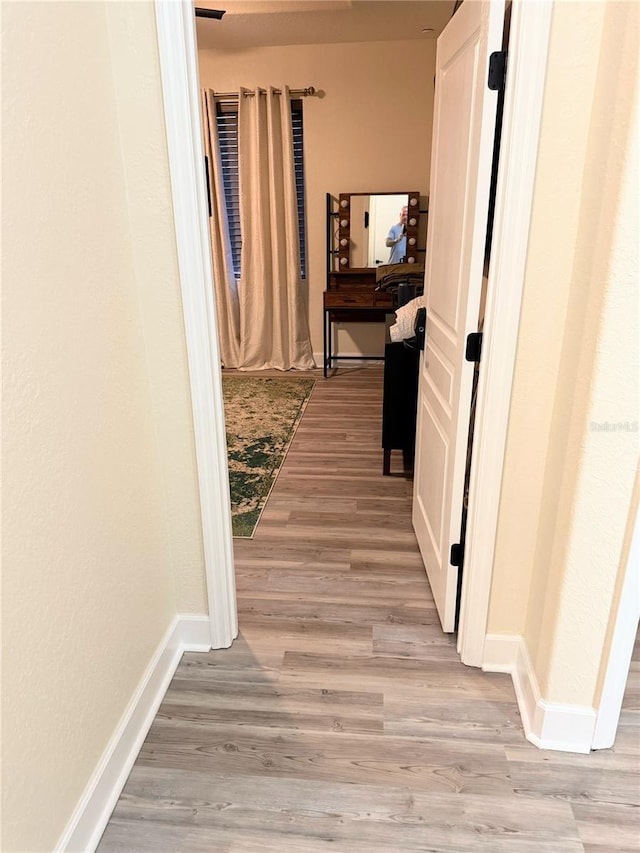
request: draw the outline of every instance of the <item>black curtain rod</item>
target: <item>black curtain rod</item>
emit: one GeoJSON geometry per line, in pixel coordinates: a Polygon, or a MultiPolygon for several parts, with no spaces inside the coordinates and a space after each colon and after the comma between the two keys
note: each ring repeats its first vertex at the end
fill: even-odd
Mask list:
{"type": "MultiPolygon", "coordinates": [[[[316,95],[316,89],[312,86],[301,89],[291,89],[290,94],[294,96],[299,96],[304,97],[316,95]]],[[[222,100],[235,101],[239,99],[239,93],[221,93],[213,92],[215,100],[222,100]]],[[[244,93],[245,97],[252,97],[255,95],[255,91],[250,90],[244,93]]],[[[259,89],[261,94],[266,94],[266,89],[259,89]]],[[[275,94],[282,94],[281,90],[275,89],[275,94]]]]}
{"type": "Polygon", "coordinates": [[[195,16],[198,17],[208,18],[220,20],[225,15],[226,10],[209,9],[196,7],[195,10],[195,16]]]}

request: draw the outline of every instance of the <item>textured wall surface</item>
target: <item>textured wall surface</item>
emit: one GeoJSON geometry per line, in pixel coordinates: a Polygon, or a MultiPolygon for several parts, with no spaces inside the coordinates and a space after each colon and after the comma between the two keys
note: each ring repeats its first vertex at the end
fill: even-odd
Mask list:
{"type": "Polygon", "coordinates": [[[637,142],[633,138],[633,106],[637,91],[637,7],[633,4],[555,4],[534,205],[501,504],[489,626],[491,633],[524,633],[544,699],[586,705],[594,702],[600,661],[605,648],[638,454],[637,431],[609,431],[605,425],[637,422],[637,243],[633,236],[637,229],[637,142]]]}
{"type": "MultiPolygon", "coordinates": [[[[435,40],[274,47],[233,52],[199,51],[200,85],[219,91],[234,91],[241,85],[248,87],[287,84],[295,89],[311,85],[324,92],[324,96],[304,99],[305,166],[310,327],[314,352],[322,352],[322,294],[326,286],[325,193],[356,192],[417,191],[428,196],[435,65],[435,40]]],[[[383,325],[346,324],[339,333],[341,353],[382,353],[385,331],[383,325]]]]}
{"type": "Polygon", "coordinates": [[[188,372],[174,230],[153,7],[151,2],[106,2],[106,9],[118,113],[122,156],[127,198],[132,261],[137,283],[155,432],[161,466],[169,545],[175,582],[177,610],[182,613],[206,613],[207,608],[199,501],[188,372]]]}
{"type": "Polygon", "coordinates": [[[547,454],[567,316],[578,229],[589,125],[598,65],[597,61],[602,10],[592,3],[588,14],[574,18],[569,7],[556,5],[553,16],[527,264],[508,435],[493,585],[500,594],[493,597],[489,629],[522,634],[526,625],[528,600],[532,596],[531,611],[540,617],[546,586],[545,565],[538,565],[532,582],[546,476],[554,477],[554,471],[547,469],[547,454]]]}
{"type": "MultiPolygon", "coordinates": [[[[602,14],[595,3],[587,16],[574,17],[573,6],[556,5],[553,16],[528,253],[509,424],[496,552],[489,631],[522,634],[526,625],[529,596],[545,590],[544,566],[537,566],[533,591],[531,583],[536,551],[543,490],[547,473],[546,459],[566,321],[579,218],[579,209],[584,173],[588,133],[597,68],[599,30],[602,14]],[[566,42],[574,37],[584,50],[569,50],[566,42]]],[[[541,611],[541,603],[532,601],[532,611],[541,611]]]]}
{"type": "Polygon", "coordinates": [[[3,852],[52,850],[177,609],[202,610],[204,602],[191,431],[165,152],[161,121],[153,13],[149,2],[114,11],[96,3],[7,3],[2,8],[3,234],[3,529],[2,636],[3,852]],[[176,510],[180,488],[188,504],[176,510]]]}
{"type": "Polygon", "coordinates": [[[593,704],[620,565],[638,458],[640,401],[638,391],[638,189],[638,56],[639,10],[637,4],[605,4],[598,72],[590,123],[567,327],[556,395],[549,457],[552,469],[562,472],[552,497],[557,500],[552,548],[549,553],[550,582],[541,624],[528,618],[527,632],[540,630],[536,668],[541,686],[550,701],[593,704]]]}

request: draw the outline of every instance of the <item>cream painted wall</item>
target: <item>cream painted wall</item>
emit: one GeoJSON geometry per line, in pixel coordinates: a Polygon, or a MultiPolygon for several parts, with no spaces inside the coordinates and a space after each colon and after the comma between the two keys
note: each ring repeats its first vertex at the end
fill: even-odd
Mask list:
{"type": "Polygon", "coordinates": [[[545,478],[547,450],[569,298],[569,290],[578,229],[579,207],[585,165],[587,138],[597,67],[599,29],[603,7],[593,3],[589,15],[574,16],[572,3],[554,7],[528,254],[511,405],[495,559],[489,631],[521,634],[524,630],[537,541],[539,517],[545,478]],[[575,35],[576,44],[584,44],[584,51],[568,49],[575,35]]]}
{"type": "Polygon", "coordinates": [[[135,271],[158,454],[161,466],[170,553],[175,583],[177,611],[183,613],[207,613],[207,606],[200,512],[186,349],[173,220],[153,3],[129,2],[106,2],[106,8],[119,122],[122,160],[124,170],[133,266],[135,271]]]}
{"type": "Polygon", "coordinates": [[[186,370],[152,4],[124,4],[46,2],[2,4],[3,234],[3,513],[2,636],[3,852],[53,850],[153,654],[177,610],[204,611],[201,546],[186,370]]]}
{"type": "Polygon", "coordinates": [[[567,703],[593,705],[612,606],[638,456],[638,432],[598,430],[599,423],[638,423],[637,355],[637,211],[637,142],[631,135],[634,100],[637,96],[637,8],[636,4],[555,3],[531,233],[503,483],[488,630],[492,633],[524,634],[544,699],[567,703]]]}
{"type": "Polygon", "coordinates": [[[639,223],[638,124],[638,8],[636,4],[605,4],[597,82],[592,110],[569,311],[554,410],[553,440],[550,445],[552,467],[562,468],[554,545],[550,557],[552,579],[540,624],[530,611],[525,636],[541,636],[536,664],[542,689],[551,701],[593,702],[622,555],[639,454],[638,425],[640,402],[638,391],[638,243],[639,223]],[[611,431],[608,427],[625,424],[621,431],[611,431]],[[566,543],[556,532],[567,530],[566,543]]]}
{"type": "MultiPolygon", "coordinates": [[[[292,46],[219,52],[208,50],[199,52],[200,85],[219,91],[235,91],[239,85],[250,87],[287,83],[293,88],[313,86],[324,93],[322,97],[306,98],[304,104],[305,162],[310,326],[314,353],[322,352],[322,294],[326,285],[325,235],[325,193],[418,190],[428,196],[435,65],[435,40],[417,41],[292,46]]],[[[383,352],[384,329],[382,325],[347,324],[339,331],[341,352],[375,354],[383,352]]]]}

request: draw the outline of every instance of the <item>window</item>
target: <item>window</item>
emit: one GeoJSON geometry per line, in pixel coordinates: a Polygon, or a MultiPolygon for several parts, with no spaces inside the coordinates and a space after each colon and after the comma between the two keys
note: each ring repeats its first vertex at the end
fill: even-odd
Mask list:
{"type": "MultiPolygon", "coordinates": [[[[233,264],[236,279],[240,279],[242,238],[240,224],[238,166],[238,109],[236,105],[218,104],[216,116],[222,166],[223,180],[233,264]]],[[[306,279],[306,249],[303,127],[302,102],[297,100],[291,102],[295,175],[298,213],[301,269],[301,277],[306,279]]]]}
{"type": "Polygon", "coordinates": [[[305,211],[304,156],[303,133],[303,120],[302,101],[292,101],[293,146],[298,215],[300,252],[301,277],[306,279],[306,244],[305,211]]]}
{"type": "Polygon", "coordinates": [[[222,168],[222,173],[233,264],[236,279],[240,278],[241,240],[239,204],[238,160],[238,115],[237,106],[230,107],[217,104],[216,117],[222,168]]]}

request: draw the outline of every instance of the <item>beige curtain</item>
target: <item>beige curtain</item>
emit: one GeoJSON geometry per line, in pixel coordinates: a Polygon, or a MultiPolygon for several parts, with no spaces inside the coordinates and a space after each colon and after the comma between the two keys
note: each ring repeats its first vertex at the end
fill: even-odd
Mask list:
{"type": "Polygon", "coordinates": [[[289,89],[283,86],[280,95],[271,87],[266,94],[256,91],[254,97],[246,97],[240,90],[239,107],[239,178],[241,229],[243,235],[240,290],[240,367],[247,370],[274,368],[285,370],[292,368],[307,369],[314,367],[306,308],[301,278],[297,204],[293,155],[293,139],[289,89]]]}
{"type": "Polygon", "coordinates": [[[212,215],[209,219],[211,240],[215,298],[220,352],[222,364],[230,369],[240,367],[240,311],[238,287],[234,276],[223,182],[219,151],[215,101],[211,90],[204,90],[203,95],[203,111],[205,152],[208,162],[208,170],[212,215]]]}

